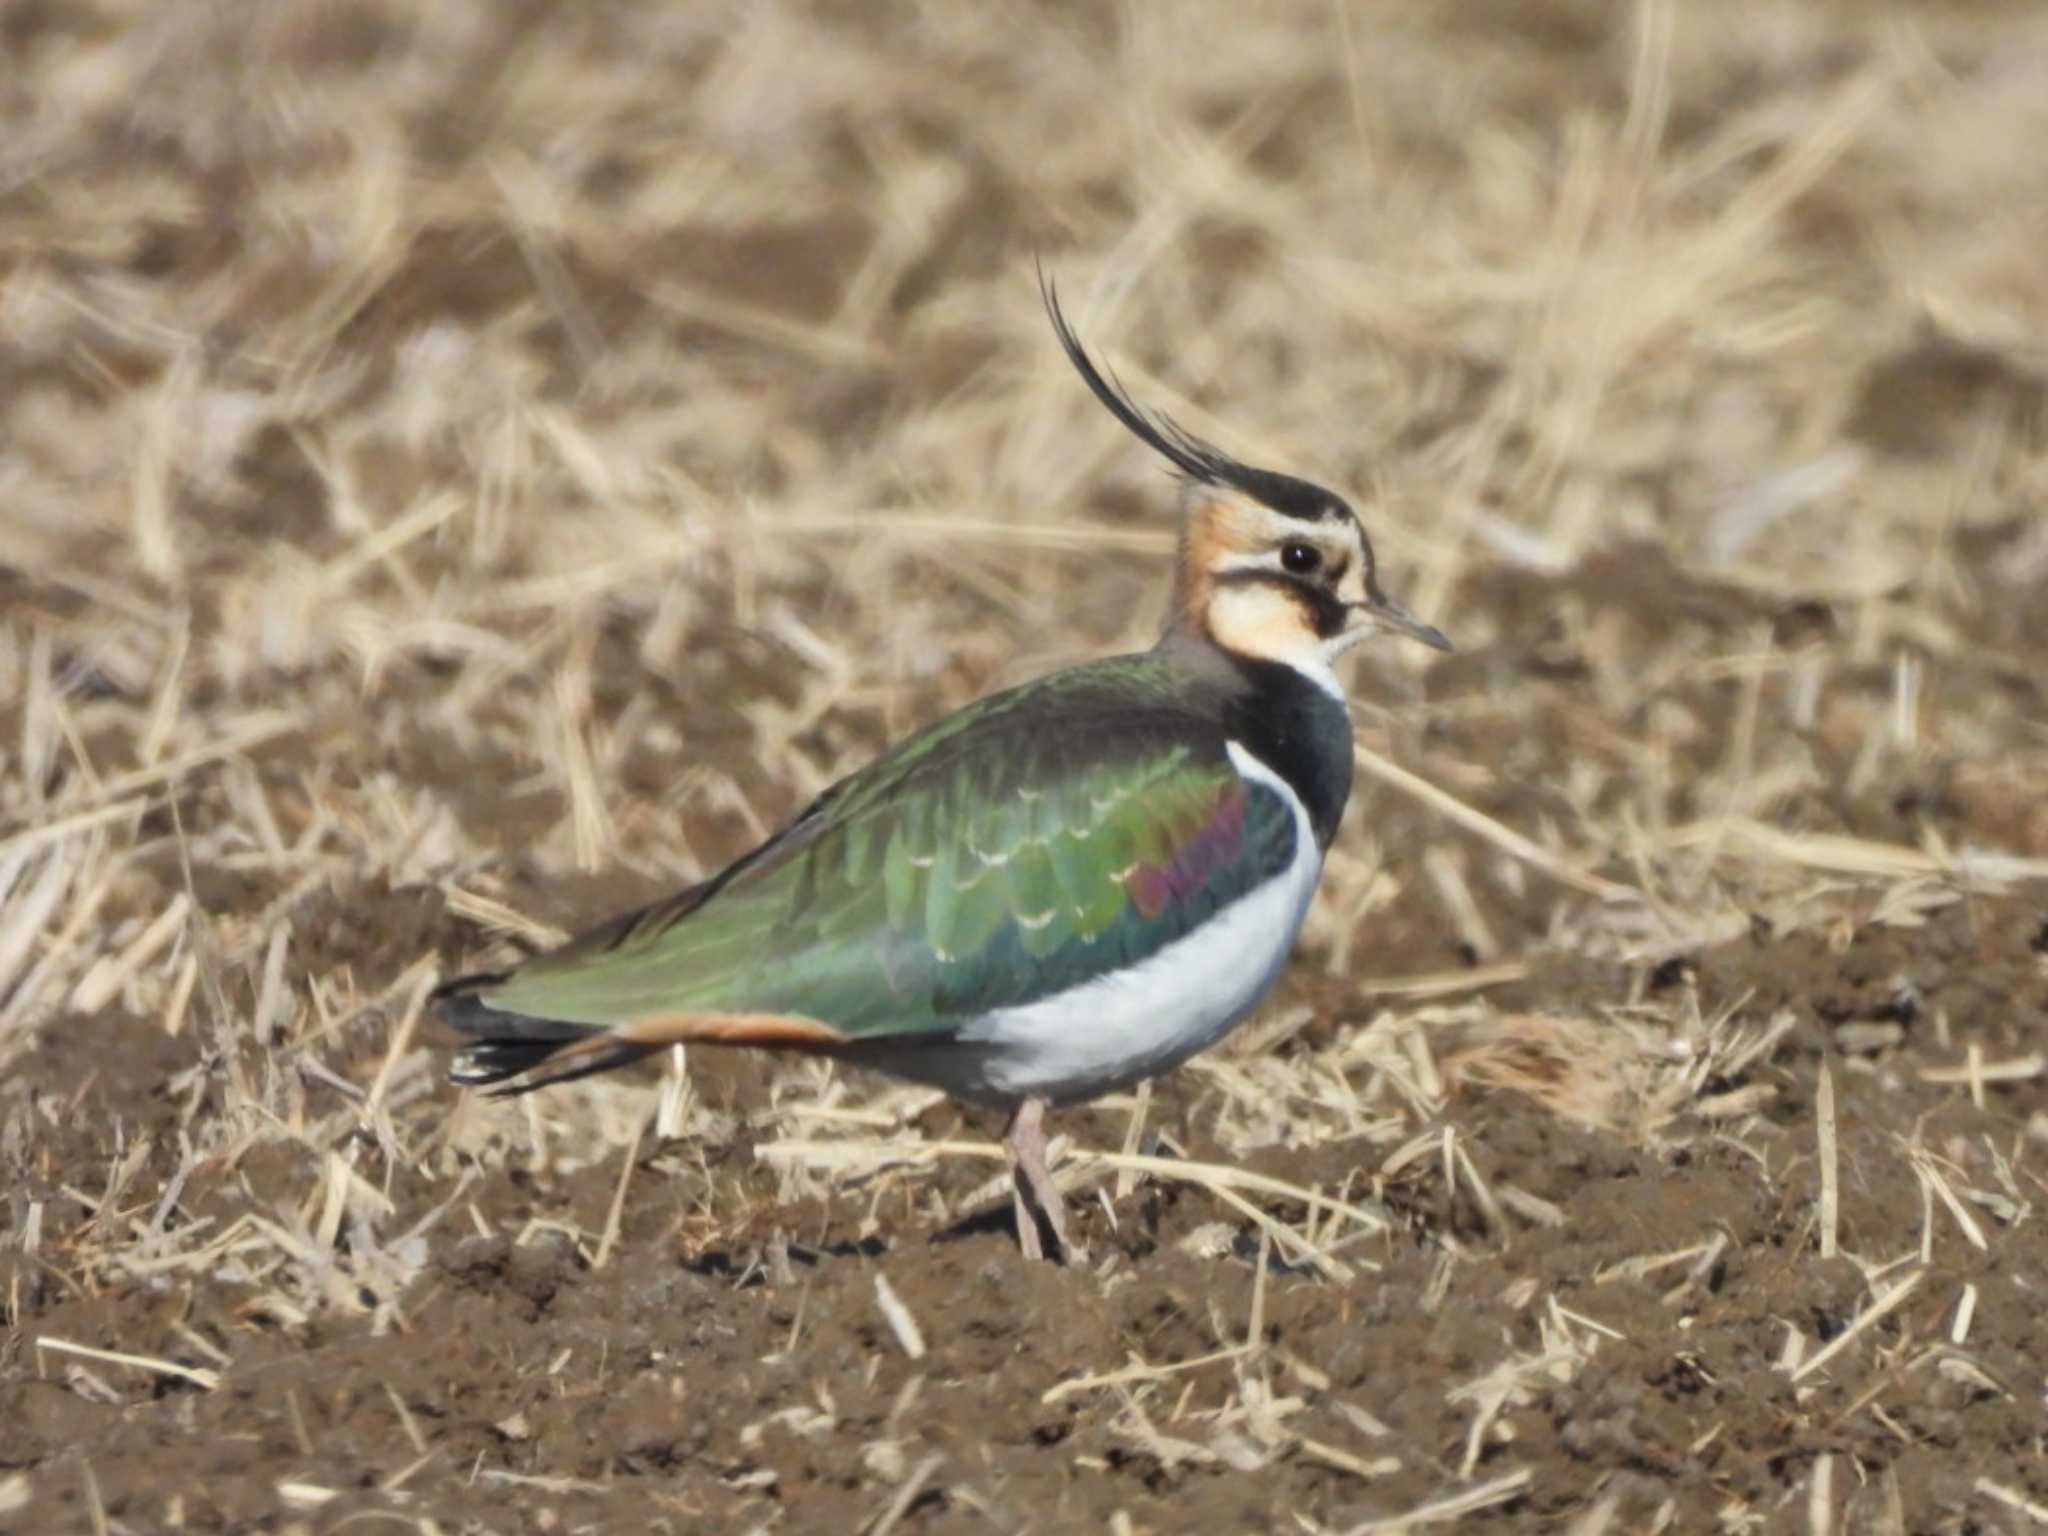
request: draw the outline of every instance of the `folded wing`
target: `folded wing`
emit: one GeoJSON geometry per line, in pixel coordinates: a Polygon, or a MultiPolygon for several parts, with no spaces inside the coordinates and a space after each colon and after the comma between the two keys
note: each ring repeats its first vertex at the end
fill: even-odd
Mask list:
{"type": "Polygon", "coordinates": [[[506,977],[457,983],[441,1011],[477,1041],[457,1068],[466,1081],[499,1081],[540,1064],[592,1071],[675,1040],[714,1039],[821,1049],[904,1036],[944,1037],[993,1010],[1027,1004],[1138,962],[1287,867],[1295,854],[1296,820],[1276,790],[1238,775],[1221,736],[1123,686],[1062,700],[1056,728],[1002,696],[954,718],[836,787],[779,838],[711,882],[610,924],[506,977]]]}

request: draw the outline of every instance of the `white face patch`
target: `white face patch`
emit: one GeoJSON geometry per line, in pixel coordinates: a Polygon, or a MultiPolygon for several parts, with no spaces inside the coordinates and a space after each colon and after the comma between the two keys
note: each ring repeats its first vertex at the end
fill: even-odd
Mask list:
{"type": "Polygon", "coordinates": [[[1192,523],[1187,551],[1199,566],[1187,589],[1200,594],[1206,630],[1219,646],[1238,655],[1288,665],[1334,697],[1344,696],[1332,664],[1370,631],[1364,624],[1327,636],[1319,631],[1318,605],[1326,616],[1330,598],[1348,606],[1366,601],[1370,551],[1355,520],[1347,517],[1310,522],[1281,514],[1235,495],[1206,493],[1209,499],[1191,508],[1192,523]]]}
{"type": "Polygon", "coordinates": [[[1224,583],[1215,590],[1208,617],[1210,635],[1221,648],[1246,657],[1288,665],[1340,700],[1344,694],[1330,663],[1358,638],[1350,631],[1327,642],[1316,633],[1307,598],[1274,581],[1224,583]]]}

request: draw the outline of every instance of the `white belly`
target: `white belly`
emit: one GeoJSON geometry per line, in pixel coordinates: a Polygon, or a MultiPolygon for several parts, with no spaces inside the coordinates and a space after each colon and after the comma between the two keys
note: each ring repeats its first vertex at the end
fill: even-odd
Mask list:
{"type": "Polygon", "coordinates": [[[1321,873],[1322,857],[1303,805],[1287,783],[1232,741],[1227,750],[1243,778],[1279,794],[1293,815],[1296,831],[1295,858],[1280,874],[1223,908],[1211,920],[1125,972],[1101,978],[1033,1003],[990,1013],[961,1030],[959,1039],[979,1045],[975,1084],[958,1084],[968,1097],[1013,1100],[1035,1095],[1057,1103],[1084,1100],[1167,1070],[1213,1044],[1253,1009],[1285,964],[1321,873]]]}

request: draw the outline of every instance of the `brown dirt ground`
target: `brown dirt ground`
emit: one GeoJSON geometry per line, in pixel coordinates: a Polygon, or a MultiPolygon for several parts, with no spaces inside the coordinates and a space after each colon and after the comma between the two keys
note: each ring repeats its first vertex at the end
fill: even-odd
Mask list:
{"type": "Polygon", "coordinates": [[[331,3],[136,12],[51,0],[8,11],[0,280],[0,1531],[1376,1531],[1455,1521],[1527,1530],[2025,1531],[2048,1523],[2048,971],[2047,286],[2048,20],[1986,5],[1672,5],[1125,10],[765,5],[721,12],[331,3]],[[1062,1116],[1088,1266],[1020,1261],[983,1121],[923,1092],[731,1053],[498,1105],[457,1095],[419,1001],[435,975],[504,957],[717,865],[885,740],[1013,677],[1143,639],[1162,585],[1166,494],[1051,363],[1028,272],[1051,255],[1092,338],[1193,426],[1357,487],[1396,587],[1463,642],[1450,659],[1375,653],[1354,672],[1366,769],[1295,969],[1235,1042],[1151,1089],[1062,1116]]]}

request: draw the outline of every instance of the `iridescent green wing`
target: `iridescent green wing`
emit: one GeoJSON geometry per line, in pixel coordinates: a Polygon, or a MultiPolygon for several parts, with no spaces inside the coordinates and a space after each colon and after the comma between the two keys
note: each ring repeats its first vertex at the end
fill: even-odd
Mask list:
{"type": "Polygon", "coordinates": [[[990,1010],[1029,1003],[1141,960],[1288,866],[1297,848],[1294,815],[1276,791],[1237,774],[1219,730],[1188,710],[1134,662],[1081,670],[989,700],[913,740],[830,792],[780,838],[706,886],[616,924],[527,967],[485,995],[493,1008],[599,1026],[690,1014],[775,1015],[816,1021],[847,1040],[947,1031],[990,1010]]]}

